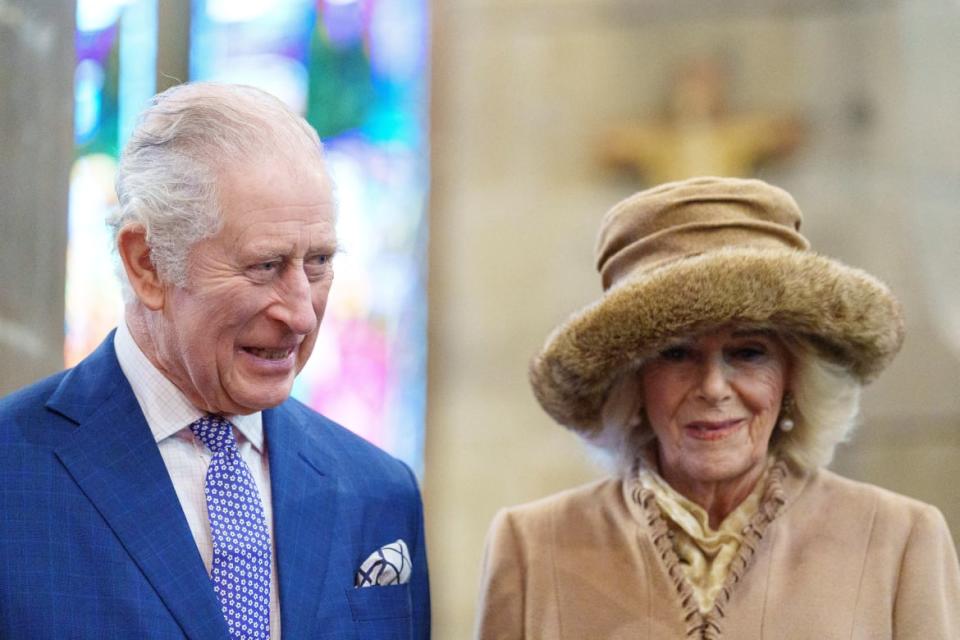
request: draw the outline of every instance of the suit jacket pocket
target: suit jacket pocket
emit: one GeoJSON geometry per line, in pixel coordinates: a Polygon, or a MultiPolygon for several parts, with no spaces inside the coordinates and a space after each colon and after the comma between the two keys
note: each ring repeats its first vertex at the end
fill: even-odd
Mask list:
{"type": "Polygon", "coordinates": [[[412,633],[412,604],[409,584],[378,586],[345,589],[353,620],[366,631],[383,630],[393,630],[387,635],[378,634],[370,637],[409,638],[412,633]]]}

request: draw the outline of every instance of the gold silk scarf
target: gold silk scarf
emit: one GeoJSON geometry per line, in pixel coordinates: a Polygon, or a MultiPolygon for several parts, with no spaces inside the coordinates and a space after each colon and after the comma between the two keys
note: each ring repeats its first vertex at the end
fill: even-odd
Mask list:
{"type": "Polygon", "coordinates": [[[686,578],[691,586],[700,612],[705,615],[712,609],[729,573],[731,563],[735,557],[743,541],[743,532],[752,517],[758,510],[767,476],[766,469],[748,497],[722,521],[718,529],[712,529],[709,524],[709,516],[705,510],[673,489],[656,471],[644,463],[639,469],[639,479],[643,488],[651,492],[672,533],[672,543],[686,578]]]}

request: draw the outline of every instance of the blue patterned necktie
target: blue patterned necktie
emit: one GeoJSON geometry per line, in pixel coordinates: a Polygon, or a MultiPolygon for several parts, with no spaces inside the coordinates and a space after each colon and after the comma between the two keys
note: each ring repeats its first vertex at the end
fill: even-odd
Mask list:
{"type": "Polygon", "coordinates": [[[206,475],[205,494],[213,545],[211,579],[232,637],[236,640],[267,640],[269,636],[271,563],[270,537],[259,493],[250,470],[240,456],[231,423],[220,416],[208,415],[190,425],[192,431],[209,449],[213,455],[206,475]]]}

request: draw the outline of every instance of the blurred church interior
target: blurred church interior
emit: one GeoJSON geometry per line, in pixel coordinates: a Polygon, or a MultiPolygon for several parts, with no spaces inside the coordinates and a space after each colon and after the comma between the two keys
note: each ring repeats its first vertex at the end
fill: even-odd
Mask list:
{"type": "Polygon", "coordinates": [[[0,266],[0,394],[76,362],[100,342],[119,317],[120,304],[101,220],[110,206],[118,150],[148,96],[185,79],[212,79],[261,85],[304,114],[325,139],[341,205],[340,234],[348,246],[316,353],[295,390],[298,396],[413,465],[425,490],[436,638],[469,638],[486,528],[496,510],[574,486],[603,473],[589,450],[539,410],[527,383],[527,363],[553,326],[600,294],[591,256],[596,228],[606,208],[630,193],[665,180],[703,174],[757,176],[790,190],[806,215],[805,232],[816,249],[885,279],[906,308],[907,340],[896,362],[865,392],[861,425],[831,466],[842,473],[936,504],[960,538],[960,347],[960,4],[943,0],[735,0],[719,3],[686,0],[243,0],[0,0],[0,266]]]}

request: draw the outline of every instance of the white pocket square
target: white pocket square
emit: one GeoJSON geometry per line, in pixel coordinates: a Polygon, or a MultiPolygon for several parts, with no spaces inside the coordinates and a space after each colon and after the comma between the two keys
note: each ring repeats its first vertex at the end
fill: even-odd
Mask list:
{"type": "Polygon", "coordinates": [[[412,566],[407,546],[404,540],[400,539],[378,549],[363,562],[355,576],[355,587],[362,587],[396,585],[401,585],[409,582],[412,566]]]}

